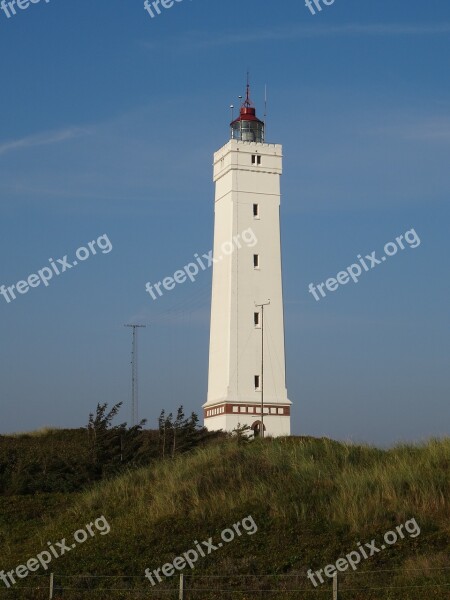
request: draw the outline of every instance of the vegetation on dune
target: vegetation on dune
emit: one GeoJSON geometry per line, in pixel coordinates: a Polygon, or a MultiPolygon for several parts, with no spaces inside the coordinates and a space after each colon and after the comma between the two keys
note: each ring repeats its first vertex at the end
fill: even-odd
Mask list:
{"type": "MultiPolygon", "coordinates": [[[[169,426],[161,439],[163,416],[156,436],[159,459],[98,483],[81,493],[63,495],[64,503],[59,512],[50,500],[46,519],[35,518],[26,536],[17,514],[11,525],[0,519],[0,532],[3,547],[2,568],[13,568],[44,549],[48,540],[70,539],[73,532],[103,514],[112,528],[108,535],[95,537],[51,565],[59,585],[66,590],[61,598],[84,598],[83,594],[65,589],[99,587],[128,588],[127,592],[107,592],[113,598],[132,598],[131,589],[140,588],[151,598],[173,597],[166,590],[177,583],[174,577],[153,588],[143,577],[145,568],[156,569],[194,546],[194,540],[220,539],[221,531],[251,514],[259,529],[254,536],[241,536],[214,553],[199,560],[195,570],[188,569],[186,598],[253,598],[260,589],[284,589],[272,598],[331,598],[331,579],[316,590],[305,576],[308,569],[319,570],[355,549],[358,542],[369,542],[413,517],[420,526],[420,535],[403,539],[360,564],[357,571],[341,575],[342,598],[346,600],[417,600],[425,598],[448,599],[450,586],[449,533],[450,439],[434,440],[419,446],[404,445],[388,450],[337,442],[327,439],[299,438],[266,439],[243,443],[241,438],[213,438],[200,447],[178,431],[174,438],[169,426]],[[171,453],[183,438],[187,442],[187,453],[171,453]],[[82,575],[110,575],[117,579],[84,579],[82,575]],[[228,589],[230,593],[196,591],[192,588],[228,589]],[[226,579],[202,579],[214,575],[226,575],[226,579]],[[291,593],[293,587],[310,591],[291,593]],[[244,587],[255,591],[244,595],[244,587]],[[164,461],[160,453],[164,443],[164,461]]],[[[18,513],[27,513],[40,495],[16,497],[18,513]]],[[[2,497],[3,509],[12,498],[2,497]]],[[[20,598],[37,597],[28,595],[20,589],[20,598]]]]}
{"type": "Polygon", "coordinates": [[[180,406],[175,417],[161,413],[158,430],[144,430],[145,421],[129,428],[126,423],[112,424],[121,407],[121,402],[108,410],[107,403],[98,405],[95,413],[90,414],[87,427],[72,430],[44,428],[34,432],[0,437],[0,493],[5,495],[47,493],[71,493],[83,490],[96,482],[162,458],[174,457],[204,443],[217,435],[208,433],[198,422],[198,418],[194,413],[186,418],[180,406]]]}
{"type": "Polygon", "coordinates": [[[386,451],[336,442],[327,439],[285,438],[240,446],[231,441],[208,446],[187,457],[181,457],[171,462],[159,462],[150,469],[142,469],[92,489],[83,496],[80,510],[85,510],[105,496],[106,507],[115,513],[124,511],[129,501],[134,505],[129,518],[150,525],[160,520],[180,516],[180,511],[191,518],[208,519],[217,515],[219,498],[221,512],[230,515],[241,506],[260,506],[263,500],[268,518],[299,521],[306,517],[310,523],[327,521],[355,533],[386,523],[387,516],[395,524],[413,514],[424,514],[443,525],[448,518],[450,440],[434,440],[421,447],[403,446],[386,451]]]}

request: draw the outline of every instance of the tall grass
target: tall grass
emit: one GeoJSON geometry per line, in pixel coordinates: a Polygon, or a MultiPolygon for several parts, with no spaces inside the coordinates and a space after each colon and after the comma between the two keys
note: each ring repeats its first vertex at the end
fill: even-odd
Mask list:
{"type": "Polygon", "coordinates": [[[241,506],[256,507],[264,506],[269,517],[310,522],[330,522],[357,531],[391,520],[398,523],[412,515],[422,514],[442,524],[448,522],[450,482],[449,474],[450,454],[450,439],[432,440],[421,446],[402,446],[384,451],[366,446],[338,443],[327,439],[287,438],[263,440],[242,446],[230,441],[208,447],[170,461],[160,462],[156,466],[131,472],[115,480],[101,484],[84,494],[74,510],[80,514],[101,506],[115,515],[127,515],[127,520],[149,526],[163,519],[187,517],[202,519],[215,518],[220,507],[221,514],[232,514],[241,506]]]}

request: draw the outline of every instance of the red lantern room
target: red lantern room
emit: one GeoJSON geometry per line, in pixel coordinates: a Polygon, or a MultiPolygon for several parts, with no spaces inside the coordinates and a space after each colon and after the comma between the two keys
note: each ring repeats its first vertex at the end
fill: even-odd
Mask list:
{"type": "Polygon", "coordinates": [[[241,107],[239,117],[230,123],[231,131],[231,138],[242,141],[264,143],[264,139],[265,127],[264,122],[256,117],[256,110],[250,99],[250,87],[247,82],[247,89],[246,98],[241,107]]]}

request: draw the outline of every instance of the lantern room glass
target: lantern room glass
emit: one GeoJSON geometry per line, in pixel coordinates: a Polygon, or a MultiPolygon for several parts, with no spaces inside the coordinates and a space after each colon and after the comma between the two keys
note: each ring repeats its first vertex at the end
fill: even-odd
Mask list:
{"type": "Polygon", "coordinates": [[[241,121],[236,121],[231,124],[231,138],[242,141],[264,143],[264,125],[261,121],[239,120],[241,121]]]}

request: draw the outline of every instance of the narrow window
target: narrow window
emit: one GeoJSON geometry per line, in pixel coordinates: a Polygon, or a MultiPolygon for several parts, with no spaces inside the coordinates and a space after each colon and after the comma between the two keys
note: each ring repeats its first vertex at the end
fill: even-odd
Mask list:
{"type": "Polygon", "coordinates": [[[259,390],[260,386],[260,376],[255,374],[254,379],[255,390],[259,390]]]}
{"type": "Polygon", "coordinates": [[[252,164],[256,164],[256,155],[252,155],[251,160],[252,164]]]}
{"type": "Polygon", "coordinates": [[[258,254],[254,254],[253,256],[253,260],[254,268],[259,268],[259,256],[258,254]]]}
{"type": "Polygon", "coordinates": [[[261,156],[259,155],[255,158],[257,158],[257,165],[260,165],[261,163],[261,156]]]}
{"type": "Polygon", "coordinates": [[[259,312],[254,312],[254,323],[255,327],[258,327],[260,323],[259,316],[259,312]]]}
{"type": "Polygon", "coordinates": [[[254,218],[259,217],[259,205],[257,204],[253,204],[253,216],[256,217],[254,218]]]}

